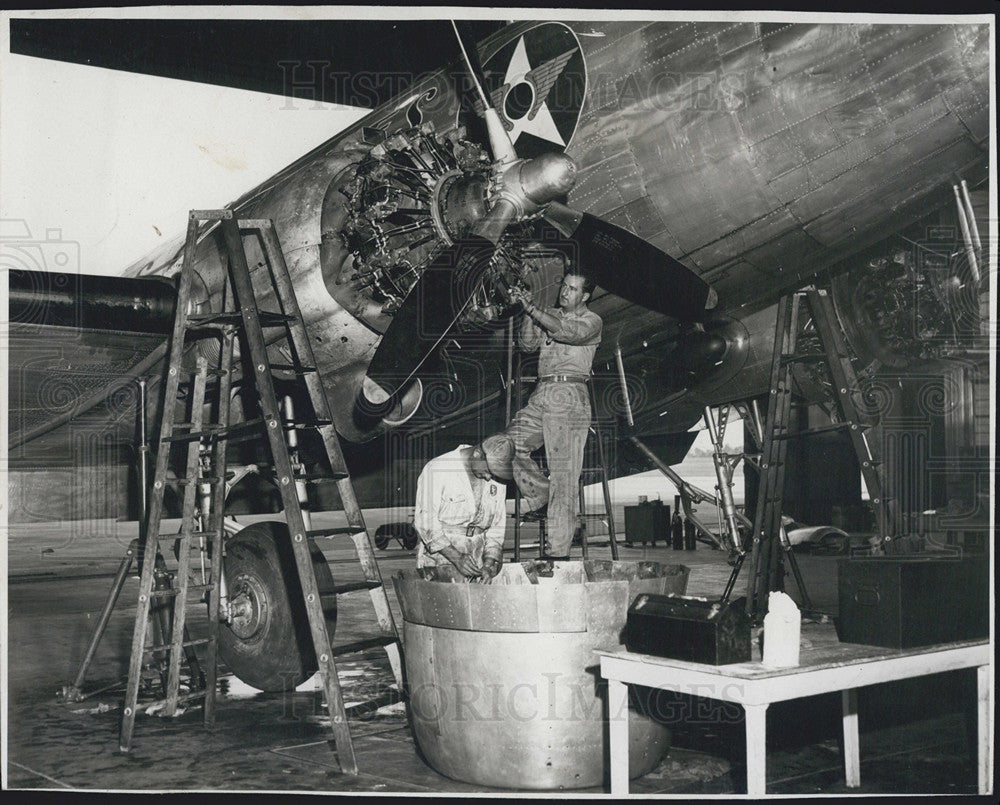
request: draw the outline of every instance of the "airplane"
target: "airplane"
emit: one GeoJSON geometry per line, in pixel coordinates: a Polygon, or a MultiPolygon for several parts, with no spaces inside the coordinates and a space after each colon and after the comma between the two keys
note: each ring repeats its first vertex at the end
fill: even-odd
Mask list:
{"type": "MultiPolygon", "coordinates": [[[[990,28],[984,23],[859,24],[735,21],[522,21],[507,25],[474,46],[459,35],[464,57],[427,76],[227,206],[240,217],[274,220],[362,506],[392,506],[411,499],[416,475],[429,456],[504,428],[508,415],[510,330],[519,308],[510,302],[510,287],[529,287],[540,303],[552,304],[564,268],[578,262],[599,281],[589,305],[605,322],[591,383],[596,419],[617,424],[625,414],[666,465],[682,460],[706,407],[750,399],[768,391],[777,298],[808,284],[826,285],[860,367],[905,372],[930,358],[959,357],[981,321],[973,260],[922,245],[945,209],[953,212],[955,176],[975,190],[986,186],[990,164],[990,28]],[[938,261],[913,262],[925,249],[938,261]]],[[[118,279],[11,271],[10,454],[26,464],[91,460],[121,465],[136,437],[136,379],[149,378],[144,411],[154,433],[160,402],[156,393],[184,244],[177,238],[126,268],[118,279]]],[[[203,226],[194,263],[200,312],[219,309],[226,270],[219,230],[203,226]]],[[[611,475],[624,475],[654,466],[622,445],[612,458],[611,475]]],[[[804,396],[819,397],[821,384],[806,373],[799,377],[804,396]]],[[[314,508],[336,508],[336,495],[319,488],[314,508]]],[[[249,265],[263,267],[263,254],[247,239],[249,265]]],[[[280,344],[271,344],[271,359],[284,364],[280,344]]]]}

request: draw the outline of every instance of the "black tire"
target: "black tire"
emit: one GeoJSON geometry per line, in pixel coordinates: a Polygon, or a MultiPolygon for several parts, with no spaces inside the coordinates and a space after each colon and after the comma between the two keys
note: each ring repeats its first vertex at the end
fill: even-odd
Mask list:
{"type": "Polygon", "coordinates": [[[392,537],[397,539],[405,550],[413,550],[419,542],[419,536],[413,524],[405,523],[387,523],[378,527],[373,538],[376,547],[381,550],[386,550],[392,537]]]}
{"type": "MultiPolygon", "coordinates": [[[[270,692],[289,691],[310,677],[317,669],[315,653],[288,530],[285,523],[268,521],[247,526],[227,541],[225,563],[227,589],[231,604],[238,609],[238,617],[230,624],[223,622],[219,630],[219,656],[237,677],[253,687],[270,692]]],[[[311,539],[309,544],[320,594],[328,596],[329,603],[324,602],[328,633],[332,641],[336,624],[336,608],[332,575],[322,553],[311,539]]]]}
{"type": "Polygon", "coordinates": [[[400,536],[404,549],[408,550],[412,550],[417,547],[419,540],[419,534],[413,525],[408,523],[403,523],[400,527],[400,536]]]}

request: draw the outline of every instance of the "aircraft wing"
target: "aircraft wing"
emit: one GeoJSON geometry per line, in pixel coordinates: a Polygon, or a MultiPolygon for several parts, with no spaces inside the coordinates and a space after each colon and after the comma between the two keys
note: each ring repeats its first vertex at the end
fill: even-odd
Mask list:
{"type": "Polygon", "coordinates": [[[173,286],[158,280],[135,280],[24,270],[9,271],[10,296],[8,362],[10,461],[24,465],[53,466],[96,463],[116,458],[122,446],[135,443],[139,378],[150,376],[149,395],[155,395],[175,300],[173,286]]]}
{"type": "MultiPolygon", "coordinates": [[[[215,19],[210,21],[192,19],[11,19],[11,53],[305,99],[374,109],[441,67],[442,54],[458,55],[452,30],[448,20],[399,20],[388,26],[382,20],[270,20],[263,26],[260,20],[215,19]]],[[[501,21],[480,20],[467,23],[472,36],[479,41],[505,26],[501,21]]]]}

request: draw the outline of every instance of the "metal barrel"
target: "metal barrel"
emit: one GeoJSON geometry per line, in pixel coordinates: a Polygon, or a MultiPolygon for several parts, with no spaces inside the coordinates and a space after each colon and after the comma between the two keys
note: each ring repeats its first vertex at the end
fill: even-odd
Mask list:
{"type": "MultiPolygon", "coordinates": [[[[493,787],[546,790],[600,786],[608,774],[608,718],[625,718],[625,713],[609,713],[606,687],[600,677],[595,650],[619,648],[629,605],[639,593],[684,594],[689,568],[652,562],[587,560],[551,563],[531,562],[507,564],[490,585],[466,583],[448,568],[399,572],[393,580],[404,618],[404,647],[411,722],[420,752],[435,770],[453,779],[493,787]]],[[[640,687],[632,690],[635,708],[629,711],[630,777],[640,776],[656,768],[670,744],[670,728],[655,716],[652,691],[640,687]]]]}

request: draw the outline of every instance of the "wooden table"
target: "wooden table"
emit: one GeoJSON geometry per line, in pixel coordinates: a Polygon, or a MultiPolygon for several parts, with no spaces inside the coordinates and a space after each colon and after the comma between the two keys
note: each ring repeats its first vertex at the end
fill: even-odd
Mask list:
{"type": "Polygon", "coordinates": [[[628,729],[627,684],[636,684],[741,704],[746,712],[747,793],[752,796],[764,796],[766,779],[765,718],[769,703],[838,691],[842,694],[845,769],[848,788],[861,785],[856,689],[864,686],[972,667],[977,667],[978,753],[978,793],[989,794],[992,784],[992,649],[987,640],[957,642],[904,650],[839,643],[831,625],[803,625],[803,645],[798,666],[791,668],[766,668],[758,661],[716,666],[624,652],[598,651],[602,676],[608,680],[610,749],[612,794],[628,794],[628,729]]]}

